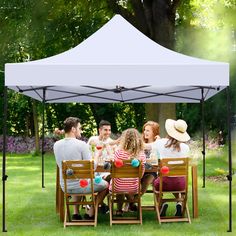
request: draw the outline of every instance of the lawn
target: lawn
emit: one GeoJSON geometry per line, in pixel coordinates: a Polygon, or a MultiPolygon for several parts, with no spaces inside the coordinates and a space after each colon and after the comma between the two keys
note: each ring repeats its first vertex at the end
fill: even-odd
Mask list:
{"type": "MultiPolygon", "coordinates": [[[[233,226],[233,233],[227,233],[228,227],[228,182],[219,176],[220,170],[227,170],[227,166],[226,155],[222,152],[213,151],[208,154],[206,162],[207,175],[206,184],[206,188],[202,188],[202,166],[200,162],[198,170],[199,174],[198,180],[199,188],[199,218],[195,219],[192,218],[192,224],[184,223],[171,223],[159,225],[156,219],[155,212],[143,211],[143,225],[115,225],[111,228],[109,225],[109,215],[99,215],[97,228],[88,226],[63,228],[63,224],[60,222],[55,210],[55,163],[54,156],[49,154],[45,156],[45,188],[41,189],[41,158],[28,155],[7,155],[7,174],[9,177],[6,183],[6,223],[8,232],[4,235],[12,236],[57,235],[57,236],[64,235],[104,235],[102,236],[110,235],[123,235],[127,236],[132,235],[138,236],[155,235],[231,235],[235,235],[236,229],[235,223],[233,226]],[[216,177],[208,177],[209,175],[216,177]]],[[[236,190],[235,181],[235,174],[233,180],[233,208],[235,208],[235,194],[236,190]]],[[[144,196],[142,201],[146,203],[152,201],[152,196],[144,196]]],[[[191,189],[190,187],[189,201],[190,213],[192,213],[191,206],[191,189]]],[[[233,222],[236,218],[236,211],[233,212],[233,222]]],[[[1,212],[2,210],[2,201],[1,203],[1,212]]]]}

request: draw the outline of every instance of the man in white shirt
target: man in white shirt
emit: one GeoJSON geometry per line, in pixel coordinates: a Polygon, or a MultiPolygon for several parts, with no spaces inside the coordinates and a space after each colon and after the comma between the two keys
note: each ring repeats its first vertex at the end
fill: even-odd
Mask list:
{"type": "Polygon", "coordinates": [[[97,136],[93,136],[89,138],[88,143],[89,145],[93,144],[97,145],[100,141],[101,142],[105,144],[109,144],[108,143],[113,141],[114,140],[110,138],[111,132],[111,124],[110,122],[105,120],[101,120],[99,124],[99,128],[98,129],[99,135],[97,136]]]}
{"type": "MultiPolygon", "coordinates": [[[[99,128],[98,129],[99,135],[95,136],[91,136],[87,142],[90,147],[90,149],[92,149],[91,146],[94,145],[94,148],[95,156],[99,156],[103,155],[103,156],[106,160],[106,157],[111,157],[113,153],[112,147],[110,145],[111,142],[113,142],[113,139],[110,138],[111,132],[111,124],[110,122],[105,120],[101,120],[99,124],[99,128]],[[98,150],[98,146],[102,147],[101,148],[101,150],[98,150]]],[[[96,173],[99,175],[104,179],[109,182],[110,180],[110,172],[104,172],[102,173],[96,173]]],[[[100,208],[103,213],[107,213],[109,208],[108,207],[104,202],[100,208]]]]}
{"type": "MultiPolygon", "coordinates": [[[[106,159],[113,156],[113,150],[111,145],[110,145],[114,140],[110,138],[111,132],[111,123],[105,120],[101,120],[99,124],[99,130],[98,128],[99,135],[90,137],[88,141],[88,145],[90,146],[90,151],[93,144],[94,148],[95,156],[103,156],[104,159],[106,159]]],[[[105,172],[100,175],[104,178],[106,178],[107,177],[109,173],[105,173],[105,172]]]]}
{"type": "MultiPolygon", "coordinates": [[[[62,173],[62,160],[90,160],[91,157],[88,146],[85,142],[77,139],[81,136],[81,128],[80,119],[75,117],[68,117],[64,122],[65,138],[58,141],[54,144],[54,152],[56,161],[60,171],[60,186],[64,192],[64,183],[62,173]]],[[[79,180],[70,180],[67,185],[67,189],[69,193],[87,193],[91,192],[91,185],[89,184],[84,188],[80,187],[79,180]]],[[[108,184],[104,179],[98,184],[94,183],[94,191],[99,192],[98,196],[100,195],[99,199],[103,199],[106,195],[108,184]]],[[[82,218],[78,213],[78,208],[74,206],[74,215],[71,217],[76,220],[81,220],[82,218]]],[[[75,201],[78,199],[74,199],[75,201]]]]}

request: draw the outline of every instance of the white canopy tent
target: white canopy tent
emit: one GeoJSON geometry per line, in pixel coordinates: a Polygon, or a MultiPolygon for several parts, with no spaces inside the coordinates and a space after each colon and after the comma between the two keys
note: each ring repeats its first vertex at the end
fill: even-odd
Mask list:
{"type": "MultiPolygon", "coordinates": [[[[11,63],[5,65],[5,88],[9,88],[40,101],[44,103],[75,102],[98,103],[122,102],[157,103],[194,103],[203,102],[225,88],[229,86],[229,63],[215,62],[190,57],[167,49],[159,45],[144,35],[119,15],[116,15],[106,24],[91,36],[76,47],[58,55],[35,61],[20,63],[11,63]]],[[[5,182],[7,177],[5,173],[5,148],[3,154],[3,194],[5,199],[5,182]]],[[[5,229],[5,201],[4,204],[4,212],[3,229],[5,229]]],[[[205,145],[203,142],[203,158],[205,162],[205,145]]],[[[230,174],[229,175],[232,179],[232,165],[229,164],[230,174]]],[[[231,152],[229,155],[229,163],[231,162],[231,152]]],[[[43,155],[42,153],[42,167],[43,165],[43,155]]],[[[231,190],[231,179],[230,182],[230,192],[231,190]]]]}
{"type": "Polygon", "coordinates": [[[42,101],[43,97],[42,87],[47,87],[45,97],[45,102],[86,102],[90,103],[119,102],[138,102],[142,103],[159,102],[199,102],[202,98],[201,89],[204,88],[204,99],[207,99],[229,85],[229,67],[228,63],[213,62],[199,59],[183,55],[167,49],[159,45],[144,35],[119,15],[116,15],[106,24],[91,36],[76,47],[58,55],[40,60],[23,63],[13,63],[5,65],[5,85],[11,88],[35,99],[42,101]]]}

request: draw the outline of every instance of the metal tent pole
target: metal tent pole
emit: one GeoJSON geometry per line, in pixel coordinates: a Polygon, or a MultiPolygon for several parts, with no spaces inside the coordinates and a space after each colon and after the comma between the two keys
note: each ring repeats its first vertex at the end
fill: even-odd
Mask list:
{"type": "Polygon", "coordinates": [[[2,203],[2,232],[7,232],[6,225],[6,196],[5,187],[8,176],[6,174],[6,154],[7,144],[6,140],[7,130],[7,101],[7,88],[8,87],[4,86],[4,98],[3,119],[3,145],[2,164],[2,203]]]}
{"type": "Polygon", "coordinates": [[[228,85],[226,90],[227,96],[227,117],[228,135],[228,165],[229,165],[228,169],[229,173],[227,176],[227,178],[229,182],[229,227],[228,232],[232,232],[232,154],[231,137],[231,111],[230,92],[229,87],[228,85]]]}
{"type": "Polygon", "coordinates": [[[205,173],[206,175],[205,170],[205,118],[204,103],[204,88],[201,89],[202,96],[201,103],[201,107],[202,123],[201,121],[202,129],[202,139],[203,137],[202,147],[203,163],[203,186],[201,187],[205,188],[205,173]]]}
{"type": "Polygon", "coordinates": [[[45,188],[44,181],[44,153],[45,155],[44,148],[44,138],[45,122],[45,100],[46,88],[43,88],[43,109],[42,114],[43,112],[42,119],[42,148],[41,146],[42,152],[42,188],[45,188]]]}

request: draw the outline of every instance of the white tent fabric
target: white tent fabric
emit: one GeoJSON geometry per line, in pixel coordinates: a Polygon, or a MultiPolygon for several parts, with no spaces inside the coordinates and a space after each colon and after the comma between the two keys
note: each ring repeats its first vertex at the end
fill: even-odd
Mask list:
{"type": "Polygon", "coordinates": [[[209,98],[229,85],[229,63],[215,62],[195,58],[183,55],[167,49],[159,45],[144,35],[119,15],[116,15],[106,24],[91,36],[76,47],[58,55],[40,60],[22,63],[11,63],[5,65],[5,85],[14,90],[21,92],[26,95],[41,101],[43,100],[43,88],[46,87],[45,102],[87,102],[91,103],[120,102],[140,102],[144,103],[155,102],[199,102],[202,98],[201,88],[204,89],[204,100],[209,98]]]}

